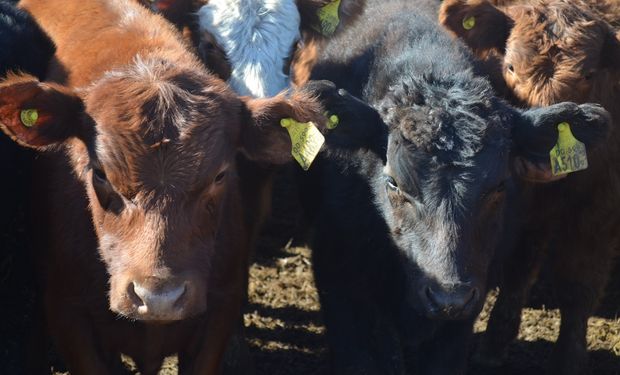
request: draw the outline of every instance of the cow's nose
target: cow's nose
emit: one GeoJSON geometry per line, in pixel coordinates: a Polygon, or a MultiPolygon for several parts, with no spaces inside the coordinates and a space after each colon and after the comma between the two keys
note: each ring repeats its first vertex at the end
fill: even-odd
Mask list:
{"type": "Polygon", "coordinates": [[[431,286],[426,286],[423,293],[427,312],[430,318],[441,319],[463,319],[468,318],[472,311],[474,306],[479,297],[479,293],[478,289],[468,284],[458,284],[449,286],[439,286],[435,287],[431,286]]]}
{"type": "Polygon", "coordinates": [[[146,282],[133,281],[129,283],[127,293],[137,307],[138,317],[147,320],[177,320],[182,318],[183,312],[183,302],[187,288],[185,283],[146,282]]]}

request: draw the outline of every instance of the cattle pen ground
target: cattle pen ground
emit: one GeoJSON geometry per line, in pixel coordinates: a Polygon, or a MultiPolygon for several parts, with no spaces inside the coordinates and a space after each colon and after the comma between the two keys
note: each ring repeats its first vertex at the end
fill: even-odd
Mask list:
{"type": "MultiPolygon", "coordinates": [[[[256,368],[256,375],[318,375],[328,373],[328,359],[320,308],[311,270],[310,249],[288,245],[287,241],[295,231],[297,206],[290,204],[291,199],[281,199],[293,193],[276,184],[274,216],[268,223],[261,238],[255,259],[250,271],[249,299],[245,315],[246,332],[256,368]]],[[[1,302],[0,339],[0,374],[21,374],[25,360],[25,347],[33,312],[33,274],[22,244],[27,234],[23,218],[16,218],[14,229],[0,236],[0,298],[1,302]]],[[[518,341],[511,345],[505,366],[492,371],[471,365],[468,375],[525,375],[544,374],[544,368],[559,330],[559,313],[555,307],[547,283],[543,280],[534,290],[528,307],[524,312],[518,341]]],[[[620,267],[616,267],[615,277],[609,285],[605,300],[589,324],[588,335],[592,375],[620,375],[620,267]]],[[[493,299],[491,294],[476,326],[476,341],[483,330],[493,299]]],[[[64,367],[51,350],[50,361],[56,375],[65,374],[64,367]]],[[[159,374],[166,375],[176,374],[175,361],[170,359],[159,374]]],[[[134,373],[128,365],[128,374],[134,373]]]]}

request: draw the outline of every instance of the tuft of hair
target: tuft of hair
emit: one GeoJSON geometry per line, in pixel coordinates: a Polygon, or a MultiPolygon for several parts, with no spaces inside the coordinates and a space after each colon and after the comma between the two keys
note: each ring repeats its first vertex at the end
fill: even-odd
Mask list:
{"type": "Polygon", "coordinates": [[[212,0],[198,11],[200,31],[211,33],[225,53],[232,67],[229,85],[240,95],[248,95],[256,97],[272,97],[290,85],[290,79],[284,72],[287,61],[292,55],[295,43],[300,39],[300,15],[294,0],[212,0]]]}

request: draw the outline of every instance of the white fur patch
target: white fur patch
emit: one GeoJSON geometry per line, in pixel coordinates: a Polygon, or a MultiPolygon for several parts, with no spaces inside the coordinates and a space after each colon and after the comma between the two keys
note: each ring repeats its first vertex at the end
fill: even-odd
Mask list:
{"type": "Polygon", "coordinates": [[[240,95],[250,95],[256,97],[272,97],[290,85],[290,79],[283,72],[286,61],[294,51],[293,46],[300,37],[300,15],[294,0],[210,0],[208,4],[202,7],[198,13],[201,32],[207,32],[213,35],[219,46],[224,50],[232,67],[232,72],[229,82],[230,86],[240,95]]]}

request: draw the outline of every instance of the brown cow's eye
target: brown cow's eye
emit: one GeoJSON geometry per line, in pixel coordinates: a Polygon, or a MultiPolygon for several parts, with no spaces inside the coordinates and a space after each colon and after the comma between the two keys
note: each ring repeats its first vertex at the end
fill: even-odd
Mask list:
{"type": "Polygon", "coordinates": [[[508,64],[507,66],[507,70],[512,73],[514,73],[514,66],[512,64],[508,64]]]}
{"type": "Polygon", "coordinates": [[[116,205],[111,204],[118,200],[117,196],[114,190],[110,184],[105,173],[102,169],[98,168],[92,168],[92,185],[100,205],[105,210],[111,210],[115,212],[119,211],[120,207],[117,203],[116,205]]]}
{"type": "Polygon", "coordinates": [[[108,182],[107,181],[107,177],[104,171],[98,168],[93,168],[93,182],[104,183],[108,182]]]}
{"type": "Polygon", "coordinates": [[[216,175],[216,176],[214,180],[215,185],[216,184],[220,184],[224,179],[226,175],[226,171],[223,171],[216,175]]]}

